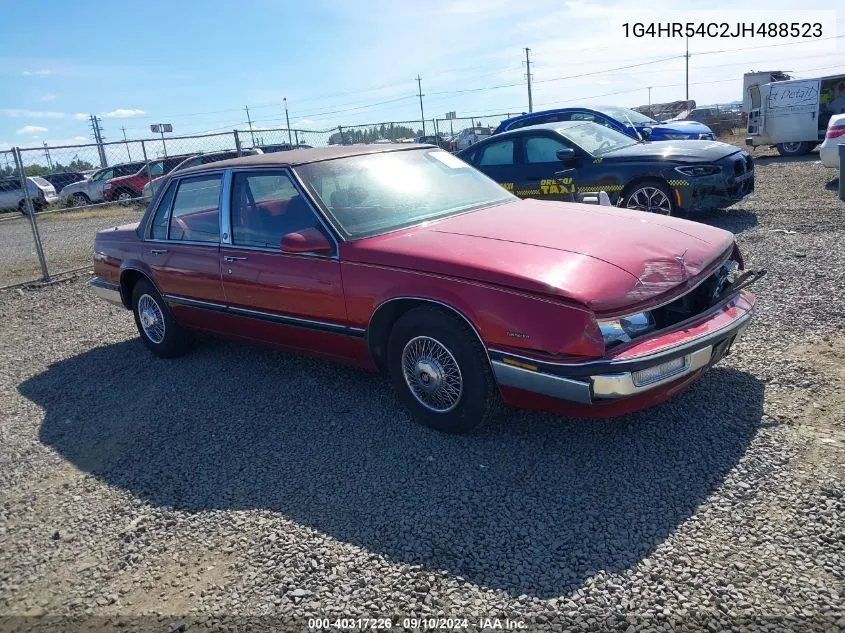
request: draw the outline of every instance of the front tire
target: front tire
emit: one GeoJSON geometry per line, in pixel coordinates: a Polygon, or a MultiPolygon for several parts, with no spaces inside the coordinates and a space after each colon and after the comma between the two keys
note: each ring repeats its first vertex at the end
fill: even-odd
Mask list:
{"type": "Polygon", "coordinates": [[[494,418],[499,408],[500,396],[486,353],[474,331],[458,316],[436,308],[420,307],[409,311],[398,320],[391,331],[388,343],[388,369],[391,381],[401,401],[417,421],[440,431],[455,434],[468,433],[479,428],[494,418]]]}
{"type": "Polygon", "coordinates": [[[128,206],[132,203],[134,199],[138,197],[134,192],[127,190],[122,190],[114,197],[117,203],[122,206],[128,206]]]}
{"type": "Polygon", "coordinates": [[[70,199],[70,206],[74,207],[78,207],[85,206],[90,204],[90,200],[86,194],[82,193],[74,193],[70,199]]]}
{"type": "Polygon", "coordinates": [[[637,210],[665,215],[677,215],[679,210],[673,199],[673,193],[667,185],[657,180],[647,180],[636,184],[624,194],[621,206],[633,210],[637,210]]]}
{"type": "Polygon", "coordinates": [[[811,150],[810,143],[806,142],[791,142],[789,143],[781,143],[776,145],[776,149],[781,156],[788,157],[793,157],[805,155],[811,150]]]}
{"type": "Polygon", "coordinates": [[[132,304],[135,321],[141,340],[156,355],[163,358],[173,358],[184,354],[188,349],[190,342],[190,334],[176,322],[166,304],[154,286],[148,280],[139,280],[133,289],[132,304]]]}

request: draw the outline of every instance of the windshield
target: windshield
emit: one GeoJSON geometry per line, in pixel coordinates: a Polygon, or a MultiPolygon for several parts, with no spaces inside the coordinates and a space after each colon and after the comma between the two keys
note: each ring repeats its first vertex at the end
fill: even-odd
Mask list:
{"type": "Polygon", "coordinates": [[[630,109],[618,107],[606,107],[597,110],[604,114],[623,123],[628,123],[629,119],[635,125],[647,125],[659,123],[657,121],[641,113],[630,109]]]}
{"type": "Polygon", "coordinates": [[[637,144],[635,140],[620,132],[592,122],[585,122],[578,125],[556,129],[559,133],[592,155],[599,156],[610,152],[637,144]]]}
{"type": "Polygon", "coordinates": [[[476,208],[514,200],[513,196],[495,182],[451,154],[436,148],[362,155],[296,166],[296,171],[314,193],[344,236],[350,240],[383,233],[476,208]]]}

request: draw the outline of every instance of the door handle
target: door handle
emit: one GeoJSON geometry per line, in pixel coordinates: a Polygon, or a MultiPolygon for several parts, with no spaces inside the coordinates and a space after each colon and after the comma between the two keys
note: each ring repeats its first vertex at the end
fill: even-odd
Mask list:
{"type": "Polygon", "coordinates": [[[223,258],[224,261],[228,262],[243,261],[248,259],[245,257],[231,256],[225,255],[223,258]]]}
{"type": "Polygon", "coordinates": [[[168,252],[167,249],[151,249],[150,252],[151,254],[156,255],[163,254],[168,252]]]}

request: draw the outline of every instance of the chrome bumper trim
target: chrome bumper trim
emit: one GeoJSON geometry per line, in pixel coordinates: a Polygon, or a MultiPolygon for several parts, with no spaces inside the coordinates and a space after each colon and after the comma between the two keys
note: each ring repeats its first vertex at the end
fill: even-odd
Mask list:
{"type": "Polygon", "coordinates": [[[592,404],[590,382],[550,375],[510,365],[500,361],[491,361],[495,376],[499,384],[537,393],[561,399],[588,404],[592,404]]]}
{"type": "MultiPolygon", "coordinates": [[[[616,398],[634,395],[671,382],[688,375],[708,365],[712,356],[713,346],[706,346],[684,357],[686,361],[681,369],[658,380],[642,385],[636,385],[634,378],[634,372],[628,372],[591,376],[594,398],[616,398]]],[[[654,363],[658,365],[662,363],[654,363]]]]}
{"type": "Polygon", "coordinates": [[[549,373],[550,369],[563,368],[564,364],[541,363],[536,360],[502,352],[503,357],[535,366],[534,370],[513,365],[498,359],[491,360],[495,375],[499,385],[512,387],[564,400],[586,404],[592,404],[600,400],[634,396],[678,380],[718,362],[722,357],[714,357],[714,352],[727,340],[736,340],[745,332],[753,311],[749,311],[724,328],[676,346],[624,361],[609,363],[605,361],[592,361],[571,366],[583,368],[590,367],[600,373],[602,369],[611,370],[605,373],[564,375],[549,373]],[[657,380],[638,385],[635,380],[635,373],[682,357],[686,360],[682,368],[657,380]],[[679,349],[687,353],[679,355],[679,349]],[[612,371],[615,365],[618,371],[612,371]]]}
{"type": "Polygon", "coordinates": [[[125,307],[122,301],[119,284],[113,283],[95,277],[90,283],[93,294],[99,298],[124,308],[125,307]]]}

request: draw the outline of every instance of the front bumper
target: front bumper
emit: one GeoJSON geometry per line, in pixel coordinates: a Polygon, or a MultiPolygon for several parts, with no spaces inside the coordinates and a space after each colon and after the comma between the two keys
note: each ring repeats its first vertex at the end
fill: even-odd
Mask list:
{"type": "Polygon", "coordinates": [[[838,144],[831,144],[827,146],[822,144],[819,150],[820,159],[823,165],[828,168],[837,169],[839,168],[839,151],[838,144]]]}
{"type": "Polygon", "coordinates": [[[95,277],[90,283],[93,294],[99,298],[119,306],[125,307],[122,301],[119,284],[111,282],[95,277]]]}
{"type": "Polygon", "coordinates": [[[727,353],[733,343],[745,330],[753,313],[754,296],[742,290],[689,323],[638,342],[617,355],[581,363],[562,363],[543,361],[496,350],[488,350],[495,375],[500,386],[578,404],[598,406],[613,400],[643,400],[639,396],[675,385],[685,379],[689,382],[702,370],[719,362],[727,353]]]}

